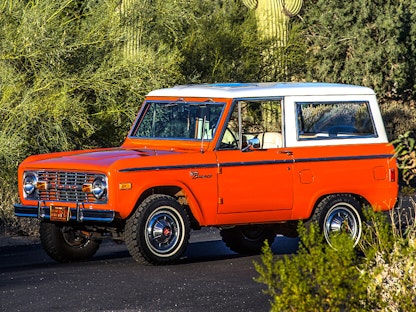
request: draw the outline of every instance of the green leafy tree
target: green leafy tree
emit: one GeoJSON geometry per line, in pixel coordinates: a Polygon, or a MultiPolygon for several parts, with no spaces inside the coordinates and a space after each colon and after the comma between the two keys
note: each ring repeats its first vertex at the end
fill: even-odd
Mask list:
{"type": "Polygon", "coordinates": [[[4,6],[0,16],[1,33],[0,68],[0,108],[3,112],[0,122],[1,132],[5,139],[11,138],[19,153],[3,154],[3,158],[17,161],[28,154],[97,146],[106,146],[120,143],[131,124],[145,93],[152,89],[173,83],[180,79],[180,72],[176,64],[177,54],[163,45],[147,44],[141,47],[136,59],[127,59],[123,57],[124,34],[119,15],[119,1],[14,1],[8,6],[4,6]]]}
{"type": "MultiPolygon", "coordinates": [[[[247,8],[238,0],[202,1],[194,0],[166,1],[154,1],[157,5],[157,16],[170,14],[168,28],[163,23],[154,34],[163,34],[163,31],[170,30],[166,35],[160,36],[156,39],[169,46],[177,48],[182,56],[180,63],[181,71],[187,83],[198,83],[240,81],[261,81],[262,71],[260,67],[262,46],[257,36],[254,18],[247,16],[247,8]]],[[[163,17],[155,20],[162,21],[163,17]]]]}
{"type": "Polygon", "coordinates": [[[415,99],[415,62],[416,58],[415,47],[415,26],[413,22],[416,14],[415,3],[411,0],[377,1],[362,0],[352,1],[331,1],[316,0],[308,2],[304,10],[305,33],[308,44],[307,75],[308,79],[323,81],[351,83],[373,87],[382,99],[399,100],[408,104],[415,99]]]}
{"type": "Polygon", "coordinates": [[[8,200],[0,202],[2,215],[11,216],[12,202],[16,202],[16,171],[18,163],[27,156],[31,154],[104,146],[119,145],[124,138],[137,112],[145,94],[150,90],[174,84],[182,79],[178,65],[180,57],[176,51],[159,42],[146,41],[140,48],[136,58],[125,58],[123,54],[125,39],[124,22],[120,17],[119,0],[56,1],[14,0],[5,2],[0,5],[0,161],[1,168],[0,180],[3,196],[8,200]]]}
{"type": "Polygon", "coordinates": [[[259,71],[257,66],[260,62],[261,47],[256,36],[256,31],[253,25],[254,19],[247,19],[247,10],[240,1],[206,1],[190,0],[190,12],[191,17],[186,25],[181,51],[184,57],[181,65],[184,75],[192,82],[217,82],[259,80],[259,71]]]}
{"type": "Polygon", "coordinates": [[[280,64],[282,54],[286,55],[287,60],[288,76],[292,77],[305,67],[303,66],[305,43],[298,37],[301,33],[299,26],[294,25],[295,31],[291,31],[286,46],[281,48],[278,53],[264,61],[264,50],[270,48],[270,42],[260,39],[261,35],[257,33],[256,20],[254,14],[239,0],[202,1],[198,0],[129,0],[128,8],[135,8],[130,25],[136,23],[135,32],[130,38],[135,45],[129,45],[130,53],[134,53],[134,49],[143,42],[143,38],[151,38],[151,41],[162,43],[172,49],[179,51],[181,57],[178,61],[179,66],[186,83],[196,83],[240,81],[262,81],[279,80],[284,77],[277,75],[276,66],[280,64]]]}

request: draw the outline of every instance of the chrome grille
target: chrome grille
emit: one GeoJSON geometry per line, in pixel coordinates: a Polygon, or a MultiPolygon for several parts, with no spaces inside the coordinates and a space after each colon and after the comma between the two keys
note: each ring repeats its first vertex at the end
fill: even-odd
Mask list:
{"type": "Polygon", "coordinates": [[[47,185],[46,189],[38,189],[39,200],[51,201],[74,202],[82,202],[91,203],[96,202],[95,197],[90,193],[83,192],[82,188],[85,183],[92,183],[98,174],[91,173],[73,172],[51,171],[38,171],[38,181],[42,182],[46,182],[47,185]]]}

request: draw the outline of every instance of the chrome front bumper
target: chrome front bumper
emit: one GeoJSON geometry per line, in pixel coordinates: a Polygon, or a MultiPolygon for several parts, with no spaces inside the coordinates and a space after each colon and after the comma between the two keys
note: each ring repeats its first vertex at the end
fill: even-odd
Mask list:
{"type": "MultiPolygon", "coordinates": [[[[113,221],[115,217],[115,212],[112,210],[97,210],[81,208],[79,204],[76,208],[70,208],[70,214],[69,221],[84,222],[98,222],[109,223],[113,221]]],[[[26,206],[18,204],[14,204],[14,209],[16,217],[25,217],[38,218],[42,220],[50,220],[50,206],[43,206],[41,202],[39,202],[38,206],[26,206]]]]}

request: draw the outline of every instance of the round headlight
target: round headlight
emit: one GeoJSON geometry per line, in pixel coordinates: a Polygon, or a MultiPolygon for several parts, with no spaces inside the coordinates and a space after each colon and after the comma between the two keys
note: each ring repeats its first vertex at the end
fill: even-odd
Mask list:
{"type": "Polygon", "coordinates": [[[23,180],[23,188],[26,195],[29,196],[34,194],[36,190],[37,178],[37,176],[33,173],[26,173],[23,180]]]}
{"type": "Polygon", "coordinates": [[[96,199],[100,199],[106,194],[107,188],[107,183],[105,178],[103,177],[96,177],[93,182],[92,187],[92,193],[96,199]]]}

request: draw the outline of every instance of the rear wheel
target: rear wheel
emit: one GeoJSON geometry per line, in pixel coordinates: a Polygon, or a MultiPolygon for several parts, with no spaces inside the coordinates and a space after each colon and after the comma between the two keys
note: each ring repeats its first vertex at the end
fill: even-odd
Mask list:
{"type": "Polygon", "coordinates": [[[40,238],[42,246],[48,255],[53,259],[59,262],[76,262],[89,260],[97,251],[100,245],[100,241],[94,240],[86,233],[68,226],[63,226],[47,222],[41,222],[40,227],[40,238]]]}
{"type": "Polygon", "coordinates": [[[220,232],[224,243],[232,250],[238,253],[245,254],[259,254],[266,240],[268,241],[269,245],[272,245],[276,236],[276,235],[271,226],[258,224],[260,225],[252,225],[238,226],[228,229],[222,229],[220,232]]]}
{"type": "Polygon", "coordinates": [[[127,221],[125,230],[126,236],[126,244],[131,255],[137,262],[152,264],[169,264],[178,260],[187,248],[190,232],[190,227],[187,213],[177,201],[172,197],[167,195],[156,194],[150,196],[145,200],[142,203],[131,217],[127,221]]]}
{"type": "Polygon", "coordinates": [[[354,246],[357,245],[361,237],[362,231],[362,225],[361,204],[354,196],[347,194],[338,194],[334,195],[331,195],[323,199],[318,205],[311,219],[312,222],[317,222],[324,235],[325,239],[330,246],[331,244],[331,236],[334,234],[343,232],[349,234],[354,243],[354,246]]]}

